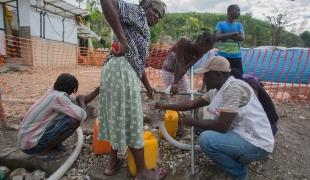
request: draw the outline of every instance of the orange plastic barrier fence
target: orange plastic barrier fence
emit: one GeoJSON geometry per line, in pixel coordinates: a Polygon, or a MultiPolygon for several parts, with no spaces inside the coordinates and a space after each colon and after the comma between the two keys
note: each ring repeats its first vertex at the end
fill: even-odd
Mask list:
{"type": "Polygon", "coordinates": [[[32,63],[32,43],[30,39],[21,38],[9,35],[5,35],[7,36],[0,36],[0,47],[1,59],[6,63],[14,63],[31,65],[32,63]]]}
{"type": "Polygon", "coordinates": [[[110,51],[104,50],[102,50],[98,49],[94,51],[95,50],[90,50],[89,48],[81,47],[79,47],[78,60],[78,64],[90,65],[94,65],[99,66],[103,64],[109,52],[110,51]]]}
{"type": "MultiPolygon", "coordinates": [[[[159,46],[152,46],[151,50],[150,48],[150,53],[148,58],[146,61],[146,72],[150,82],[152,85],[158,88],[166,88],[165,84],[164,83],[162,75],[162,71],[161,71],[163,63],[171,47],[172,46],[163,46],[157,45],[159,46]]],[[[194,78],[194,89],[200,89],[202,85],[202,76],[195,75],[194,78]]]]}
{"type": "Polygon", "coordinates": [[[243,58],[243,68],[245,73],[249,74],[253,74],[261,80],[265,86],[266,91],[270,94],[272,98],[288,101],[287,100],[309,101],[309,95],[308,91],[309,87],[310,65],[310,48],[275,48],[257,49],[256,48],[250,49],[242,49],[243,58]]]}
{"type": "MultiPolygon", "coordinates": [[[[6,35],[0,37],[0,63],[12,63],[29,65],[34,69],[44,68],[61,71],[61,68],[65,67],[74,68],[82,76],[96,77],[99,78],[100,74],[100,67],[105,61],[109,51],[102,49],[91,50],[87,48],[78,46],[74,44],[59,42],[35,37],[28,39],[6,35]],[[89,69],[79,69],[81,66],[89,69]]],[[[266,90],[273,98],[286,101],[291,100],[303,102],[309,102],[310,96],[309,85],[310,79],[309,75],[310,63],[310,48],[300,48],[301,50],[295,53],[294,49],[283,49],[276,51],[271,51],[264,49],[243,49],[243,65],[245,73],[249,73],[254,72],[256,76],[262,80],[266,90]]],[[[150,50],[149,56],[145,62],[147,75],[152,86],[156,88],[165,88],[161,68],[171,46],[158,46],[153,46],[150,50]]],[[[194,75],[194,89],[200,89],[202,84],[202,76],[194,75]]],[[[1,86],[5,86],[5,82],[1,82],[1,86]]],[[[6,87],[2,87],[4,90],[6,87]]],[[[199,64],[204,64],[200,62],[199,64]]]]}

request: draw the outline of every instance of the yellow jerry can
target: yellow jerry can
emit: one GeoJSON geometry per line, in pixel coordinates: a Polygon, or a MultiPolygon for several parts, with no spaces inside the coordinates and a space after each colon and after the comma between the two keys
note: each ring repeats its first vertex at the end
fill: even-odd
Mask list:
{"type": "Polygon", "coordinates": [[[97,155],[100,154],[106,154],[111,152],[111,146],[109,142],[104,140],[98,140],[99,128],[99,122],[98,118],[94,121],[93,128],[93,143],[92,145],[93,153],[97,155]]]}
{"type": "MultiPolygon", "coordinates": [[[[144,134],[144,154],[145,164],[147,169],[155,169],[157,165],[158,153],[158,142],[155,136],[151,132],[147,131],[145,131],[144,134]]],[[[130,173],[134,176],[136,176],[137,171],[136,168],[136,164],[130,149],[128,149],[128,158],[127,162],[130,173]]]]}
{"type": "MultiPolygon", "coordinates": [[[[166,111],[164,115],[164,124],[166,129],[170,136],[174,138],[176,137],[176,133],[178,128],[179,114],[177,111],[167,110],[166,111]]],[[[160,136],[162,139],[162,134],[160,131],[160,136]]]]}

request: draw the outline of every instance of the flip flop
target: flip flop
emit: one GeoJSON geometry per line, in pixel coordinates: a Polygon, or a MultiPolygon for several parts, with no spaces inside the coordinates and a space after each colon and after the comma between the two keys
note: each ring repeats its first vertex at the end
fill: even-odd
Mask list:
{"type": "Polygon", "coordinates": [[[117,161],[115,165],[114,164],[113,168],[109,167],[106,167],[104,170],[104,174],[107,176],[111,176],[115,174],[120,168],[121,170],[122,164],[123,166],[124,159],[117,159],[117,161]]]}
{"type": "MultiPolygon", "coordinates": [[[[143,178],[148,179],[157,180],[161,180],[165,179],[165,178],[168,174],[167,170],[163,168],[160,168],[151,170],[152,171],[151,175],[152,173],[152,177],[145,178],[145,177],[143,178]]],[[[133,179],[137,180],[137,176],[133,179]]]]}
{"type": "Polygon", "coordinates": [[[159,169],[153,171],[157,171],[154,173],[157,173],[156,178],[156,180],[161,180],[165,179],[168,174],[168,171],[167,170],[163,168],[159,168],[159,169]]]}

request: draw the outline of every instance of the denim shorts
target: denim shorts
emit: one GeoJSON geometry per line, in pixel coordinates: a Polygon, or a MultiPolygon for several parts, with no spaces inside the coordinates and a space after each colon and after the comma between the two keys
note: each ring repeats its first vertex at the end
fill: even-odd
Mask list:
{"type": "Polygon", "coordinates": [[[23,150],[24,153],[29,154],[37,154],[41,152],[46,149],[47,146],[54,141],[56,141],[59,137],[63,136],[68,137],[72,135],[74,131],[72,118],[70,116],[66,116],[62,118],[57,120],[47,127],[42,136],[39,140],[37,145],[32,148],[27,150],[23,150]]]}

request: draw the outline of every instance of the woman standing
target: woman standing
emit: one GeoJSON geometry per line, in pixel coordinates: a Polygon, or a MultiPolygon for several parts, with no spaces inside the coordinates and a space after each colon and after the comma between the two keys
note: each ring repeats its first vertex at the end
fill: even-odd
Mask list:
{"type": "Polygon", "coordinates": [[[165,14],[166,8],[165,4],[159,0],[142,0],[139,5],[132,4],[119,0],[101,0],[101,4],[103,13],[118,39],[120,43],[117,49],[112,49],[112,53],[102,69],[100,82],[99,105],[99,112],[100,128],[99,139],[104,139],[109,141],[112,146],[109,163],[103,172],[107,175],[114,175],[121,166],[122,162],[117,155],[118,151],[125,152],[129,146],[135,160],[137,167],[137,174],[136,179],[149,179],[153,177],[157,179],[161,179],[162,172],[147,170],[144,163],[143,120],[142,104],[140,93],[140,79],[147,90],[147,96],[152,99],[153,91],[149,83],[144,70],[145,59],[148,55],[148,50],[150,43],[150,36],[149,27],[157,23],[161,17],[165,14]]]}

